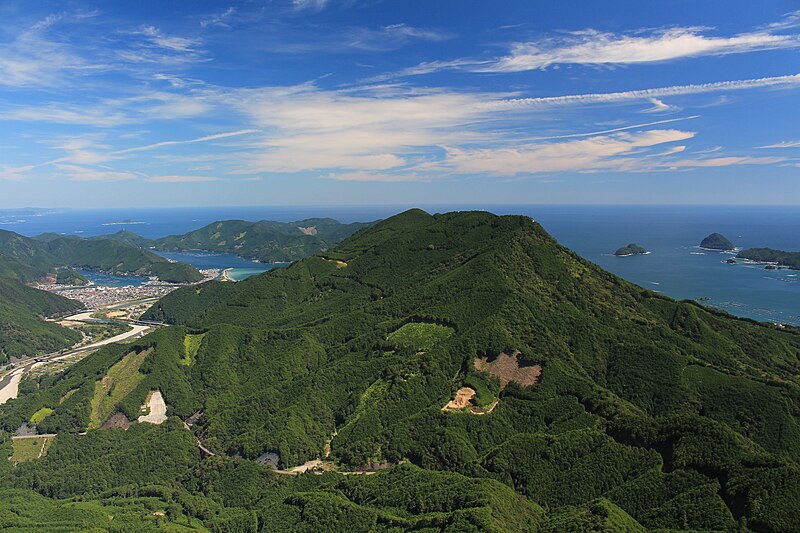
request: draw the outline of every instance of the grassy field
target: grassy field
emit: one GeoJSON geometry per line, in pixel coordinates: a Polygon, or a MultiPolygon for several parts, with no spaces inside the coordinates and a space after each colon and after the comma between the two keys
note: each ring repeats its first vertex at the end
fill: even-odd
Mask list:
{"type": "Polygon", "coordinates": [[[42,408],[35,412],[30,418],[30,424],[35,425],[40,423],[48,416],[54,412],[54,410],[50,408],[46,407],[42,407],[42,408]]]}
{"type": "Polygon", "coordinates": [[[432,323],[408,323],[389,335],[387,339],[401,349],[406,347],[418,350],[429,350],[437,343],[451,336],[454,332],[452,328],[432,323]]]}
{"type": "Polygon", "coordinates": [[[191,366],[196,357],[205,334],[187,334],[184,338],[184,351],[185,353],[184,358],[179,361],[180,364],[186,366],[191,366]]]}
{"type": "Polygon", "coordinates": [[[90,404],[91,410],[89,429],[99,428],[107,418],[113,414],[116,407],[139,383],[145,377],[137,371],[150,351],[146,350],[138,353],[134,352],[130,353],[110,368],[105,377],[95,384],[95,392],[90,404]]]}
{"type": "Polygon", "coordinates": [[[15,439],[12,441],[13,453],[8,459],[15,463],[21,463],[33,460],[39,458],[40,454],[44,455],[52,440],[52,437],[31,437],[33,438],[15,439]]]}

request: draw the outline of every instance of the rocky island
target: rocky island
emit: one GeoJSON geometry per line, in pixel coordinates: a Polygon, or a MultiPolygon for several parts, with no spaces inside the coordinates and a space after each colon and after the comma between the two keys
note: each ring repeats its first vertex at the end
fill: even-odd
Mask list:
{"type": "Polygon", "coordinates": [[[618,249],[614,253],[615,256],[622,257],[637,255],[649,254],[650,252],[644,248],[634,243],[631,243],[618,249]]]}
{"type": "Polygon", "coordinates": [[[733,251],[735,247],[732,242],[720,233],[712,233],[702,240],[700,244],[700,247],[705,249],[721,251],[733,251]]]}

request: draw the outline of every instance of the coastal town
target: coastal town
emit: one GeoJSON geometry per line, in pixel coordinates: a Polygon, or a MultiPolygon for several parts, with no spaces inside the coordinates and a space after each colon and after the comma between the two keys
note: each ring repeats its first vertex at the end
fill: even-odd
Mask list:
{"type": "Polygon", "coordinates": [[[83,286],[71,285],[63,285],[51,282],[34,284],[33,287],[80,301],[88,308],[98,308],[129,301],[159,298],[179,288],[220,278],[223,273],[222,269],[199,269],[204,278],[198,282],[178,284],[164,282],[155,277],[151,277],[146,281],[137,286],[133,284],[120,286],[115,286],[92,283],[83,286]]]}

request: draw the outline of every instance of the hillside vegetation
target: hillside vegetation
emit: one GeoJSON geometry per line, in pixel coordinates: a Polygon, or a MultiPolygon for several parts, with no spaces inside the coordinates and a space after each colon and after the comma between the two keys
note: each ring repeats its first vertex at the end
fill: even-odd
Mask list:
{"type": "Polygon", "coordinates": [[[357,223],[343,224],[330,218],[315,218],[286,223],[270,221],[251,222],[238,220],[219,221],[182,235],[175,235],[153,240],[145,239],[129,231],[121,231],[112,235],[97,237],[97,239],[110,239],[144,248],[152,248],[164,251],[204,250],[231,253],[268,263],[294,261],[327,250],[362,228],[367,227],[369,223],[357,223]]]}
{"type": "Polygon", "coordinates": [[[53,323],[43,321],[42,317],[65,314],[83,307],[79,302],[47,292],[28,287],[15,280],[0,277],[0,364],[7,362],[8,358],[52,352],[71,346],[81,339],[80,333],[53,323]]]}
{"type": "Polygon", "coordinates": [[[762,262],[773,263],[793,269],[800,269],[800,252],[788,252],[767,248],[749,248],[738,253],[736,257],[762,262]]]}
{"type": "Polygon", "coordinates": [[[45,234],[33,239],[12,232],[0,230],[0,276],[13,278],[28,282],[35,281],[46,276],[55,274],[58,267],[84,268],[109,272],[116,274],[130,274],[155,276],[163,281],[179,283],[200,281],[203,277],[195,268],[185,263],[173,263],[151,252],[140,249],[130,244],[106,239],[84,239],[76,237],[67,237],[54,234],[45,234]]]}
{"type": "Polygon", "coordinates": [[[133,496],[152,497],[171,509],[176,522],[196,519],[211,530],[324,531],[615,531],[676,530],[699,531],[799,531],[794,512],[800,507],[800,335],[791,328],[781,329],[661,296],[617,278],[565,249],[529,218],[472,212],[432,215],[414,209],[360,231],[330,251],[238,283],[211,282],[170,293],[146,313],[147,318],[175,323],[126,346],[108,346],[62,373],[23,381],[24,395],[0,408],[0,427],[11,431],[45,407],[54,411],[39,422],[40,432],[60,432],[45,457],[11,468],[0,484],[57,499],[52,505],[66,505],[66,497],[128,507],[133,496]],[[161,390],[171,417],[162,427],[135,424],[128,430],[91,430],[85,437],[73,436],[117,410],[133,420],[150,390],[161,390]],[[277,454],[282,468],[326,458],[334,471],[391,467],[373,475],[278,476],[252,460],[267,452],[277,454]],[[103,411],[92,409],[99,383],[121,379],[128,383],[103,411]],[[460,389],[474,390],[473,409],[442,410],[460,389]],[[177,417],[194,421],[193,432],[215,456],[205,458],[177,417]]]}

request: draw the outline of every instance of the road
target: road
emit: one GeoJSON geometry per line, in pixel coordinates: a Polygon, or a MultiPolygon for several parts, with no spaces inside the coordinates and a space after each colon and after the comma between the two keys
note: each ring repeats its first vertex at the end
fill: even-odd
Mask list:
{"type": "MultiPolygon", "coordinates": [[[[34,367],[74,356],[89,351],[95,350],[106,345],[124,341],[141,336],[160,325],[156,323],[141,323],[137,321],[131,321],[131,330],[107,339],[90,344],[73,350],[46,355],[33,358],[21,364],[3,378],[0,382],[0,405],[17,397],[19,384],[24,374],[34,367]]],[[[90,316],[97,310],[90,310],[59,319],[63,321],[84,322],[90,323],[94,321],[90,316]]]]}

